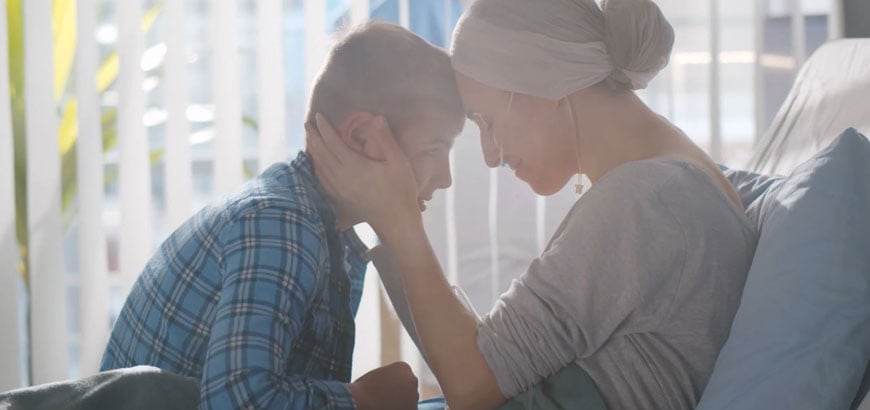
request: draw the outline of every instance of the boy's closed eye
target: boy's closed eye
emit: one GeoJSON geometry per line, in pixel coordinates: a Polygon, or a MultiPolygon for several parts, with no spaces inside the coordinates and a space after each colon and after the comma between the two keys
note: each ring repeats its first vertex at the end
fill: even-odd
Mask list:
{"type": "Polygon", "coordinates": [[[406,143],[407,152],[410,158],[439,158],[443,156],[448,157],[456,136],[439,133],[433,133],[436,135],[423,135],[419,134],[413,135],[407,134],[404,139],[406,143]]]}

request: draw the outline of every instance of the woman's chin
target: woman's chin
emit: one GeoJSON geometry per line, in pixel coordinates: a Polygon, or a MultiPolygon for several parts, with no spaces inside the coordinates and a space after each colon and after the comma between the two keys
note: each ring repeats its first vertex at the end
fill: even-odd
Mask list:
{"type": "Polygon", "coordinates": [[[526,181],[531,188],[537,195],[544,196],[549,196],[559,192],[561,187],[550,184],[530,181],[526,181]]]}
{"type": "Polygon", "coordinates": [[[567,183],[567,180],[549,180],[541,178],[523,178],[518,174],[517,176],[528,184],[533,191],[538,195],[543,196],[549,196],[558,193],[564,188],[567,183]]]}

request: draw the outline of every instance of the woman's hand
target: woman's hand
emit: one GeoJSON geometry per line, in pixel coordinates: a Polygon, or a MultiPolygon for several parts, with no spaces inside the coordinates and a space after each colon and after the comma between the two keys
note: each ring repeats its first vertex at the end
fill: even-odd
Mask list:
{"type": "Polygon", "coordinates": [[[415,222],[421,218],[417,198],[417,187],[412,169],[407,159],[395,140],[386,119],[381,116],[375,118],[372,125],[373,137],[366,141],[367,144],[379,144],[383,157],[382,161],[373,160],[351,149],[341,138],[333,126],[319,112],[316,116],[317,130],[307,125],[306,140],[307,150],[312,160],[317,178],[330,199],[352,210],[363,218],[383,237],[395,228],[415,222]]]}
{"type": "Polygon", "coordinates": [[[338,133],[323,117],[317,115],[317,130],[307,129],[307,145],[318,179],[331,199],[358,212],[371,224],[394,257],[392,269],[399,273],[415,328],[425,356],[436,376],[451,407],[467,409],[493,408],[504,401],[495,377],[477,346],[477,326],[474,317],[457,299],[445,278],[423,229],[413,171],[403,153],[396,143],[384,118],[376,117],[372,131],[376,136],[366,140],[366,144],[380,144],[375,151],[383,153],[382,160],[374,160],[356,152],[342,141],[338,133]]]}

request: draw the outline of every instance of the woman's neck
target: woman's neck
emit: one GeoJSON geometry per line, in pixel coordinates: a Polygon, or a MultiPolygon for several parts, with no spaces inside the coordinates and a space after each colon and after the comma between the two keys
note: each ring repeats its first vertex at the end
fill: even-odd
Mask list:
{"type": "Polygon", "coordinates": [[[679,135],[676,129],[666,120],[653,112],[632,92],[627,92],[615,94],[598,87],[592,87],[569,96],[577,125],[576,140],[580,168],[593,184],[612,169],[624,163],[657,157],[667,151],[667,147],[675,143],[679,135]]]}

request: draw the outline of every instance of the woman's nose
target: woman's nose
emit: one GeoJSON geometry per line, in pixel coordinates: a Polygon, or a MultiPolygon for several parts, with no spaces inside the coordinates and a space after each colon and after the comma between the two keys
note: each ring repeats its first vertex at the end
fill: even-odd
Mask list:
{"type": "Polygon", "coordinates": [[[449,164],[448,167],[440,172],[437,184],[439,189],[445,189],[449,188],[452,184],[452,176],[450,171],[449,164]]]}
{"type": "Polygon", "coordinates": [[[480,137],[481,147],[485,162],[488,167],[493,168],[499,166],[501,161],[499,149],[496,145],[491,133],[481,132],[480,137]]]}

